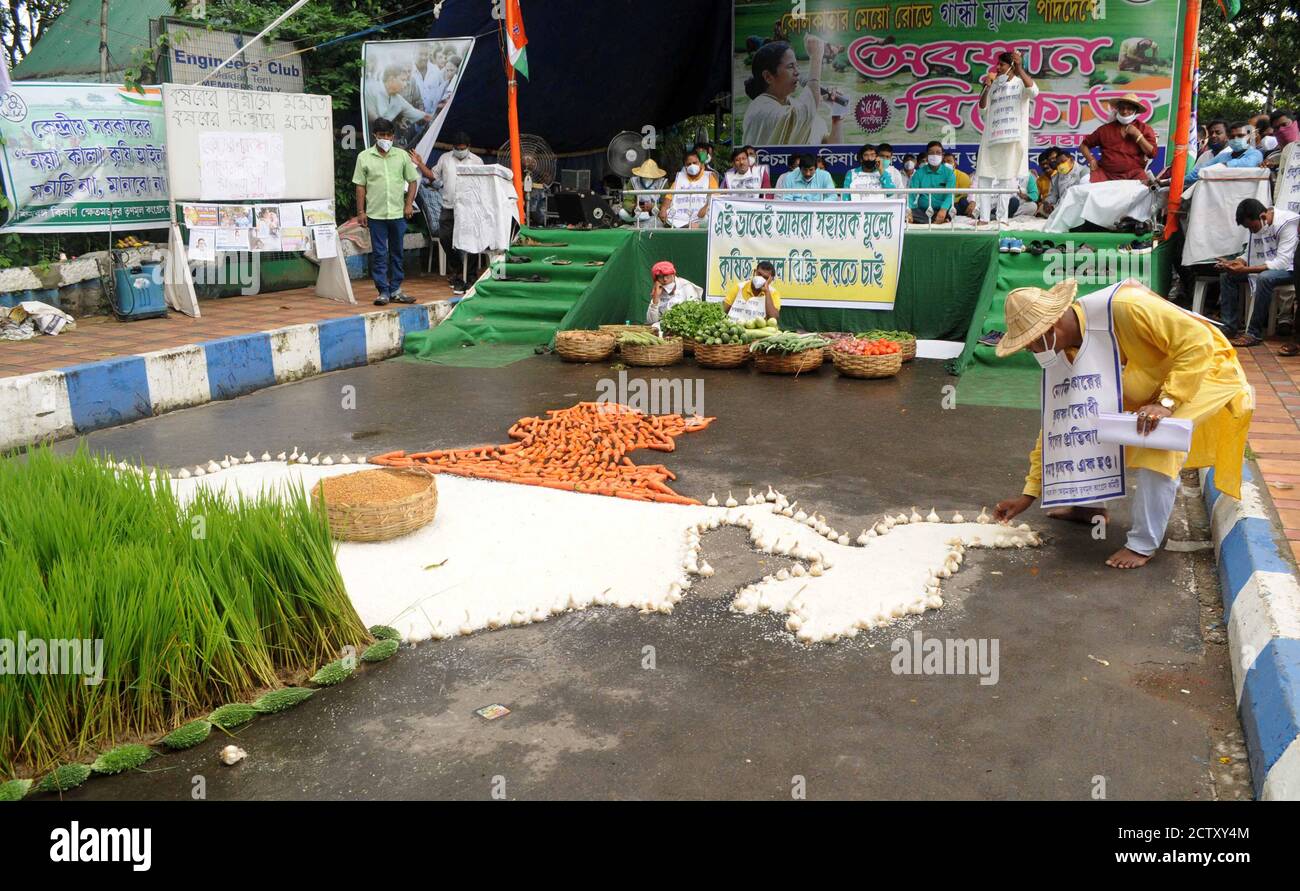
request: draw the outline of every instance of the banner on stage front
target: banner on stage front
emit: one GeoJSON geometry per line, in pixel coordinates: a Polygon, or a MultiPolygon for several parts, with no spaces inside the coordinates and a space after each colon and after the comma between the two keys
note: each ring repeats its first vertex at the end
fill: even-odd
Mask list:
{"type": "Polygon", "coordinates": [[[168,184],[162,106],[157,86],[131,91],[118,85],[37,82],[16,84],[0,97],[0,159],[11,212],[2,229],[12,232],[88,232],[166,227],[168,220],[168,184]]]}
{"type": "Polygon", "coordinates": [[[706,292],[709,298],[722,299],[733,282],[750,280],[758,263],[766,259],[774,265],[782,306],[852,309],[893,310],[897,289],[904,233],[904,202],[895,200],[841,202],[781,201],[717,197],[711,202],[708,220],[708,270],[706,292]]]}

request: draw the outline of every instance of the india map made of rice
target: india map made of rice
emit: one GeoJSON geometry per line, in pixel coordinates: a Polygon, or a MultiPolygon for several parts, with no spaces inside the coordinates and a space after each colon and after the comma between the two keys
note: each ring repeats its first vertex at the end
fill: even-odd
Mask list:
{"type": "MultiPolygon", "coordinates": [[[[699,552],[702,537],[725,525],[745,529],[753,550],[789,558],[795,563],[735,592],[729,608],[739,614],[768,612],[785,615],[785,627],[800,643],[836,642],[943,605],[941,582],[960,570],[969,549],[1037,547],[1041,539],[1025,524],[1012,527],[991,523],[986,510],[975,516],[915,508],[861,522],[858,534],[832,529],[813,507],[773,488],[696,506],[638,501],[441,474],[437,478],[439,503],[435,520],[414,533],[383,543],[340,543],[336,558],[349,595],[365,624],[393,625],[407,641],[439,639],[539,621],[572,610],[608,605],[667,615],[688,594],[695,579],[714,574],[699,552]]],[[[353,459],[298,455],[296,447],[291,460],[225,458],[206,466],[215,470],[171,481],[183,503],[203,487],[247,496],[299,487],[308,492],[320,478],[358,471],[353,459]]]]}

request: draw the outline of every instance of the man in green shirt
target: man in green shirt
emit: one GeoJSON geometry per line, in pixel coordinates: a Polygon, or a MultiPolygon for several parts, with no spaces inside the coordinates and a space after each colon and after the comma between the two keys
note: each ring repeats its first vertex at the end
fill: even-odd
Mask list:
{"type": "Polygon", "coordinates": [[[359,222],[368,226],[371,238],[371,274],[379,294],[374,305],[386,305],[391,300],[404,304],[415,303],[414,299],[400,290],[404,277],[403,262],[403,244],[407,220],[412,216],[420,175],[408,151],[393,146],[394,126],[390,120],[380,118],[370,125],[375,144],[361,153],[357,159],[353,180],[355,186],[359,222]]]}

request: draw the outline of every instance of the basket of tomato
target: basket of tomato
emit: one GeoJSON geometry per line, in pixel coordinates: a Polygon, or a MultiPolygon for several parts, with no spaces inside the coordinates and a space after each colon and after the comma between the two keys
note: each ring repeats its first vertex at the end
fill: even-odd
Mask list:
{"type": "Polygon", "coordinates": [[[886,339],[842,338],[831,344],[832,361],[838,372],[847,377],[870,379],[894,377],[901,369],[904,358],[902,345],[895,341],[886,339]]]}

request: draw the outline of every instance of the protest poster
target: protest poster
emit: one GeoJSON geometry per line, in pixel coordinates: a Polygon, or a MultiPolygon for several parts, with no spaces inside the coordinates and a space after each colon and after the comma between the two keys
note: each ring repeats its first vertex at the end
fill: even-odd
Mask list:
{"type": "Polygon", "coordinates": [[[11,208],[3,230],[11,232],[94,232],[121,229],[165,228],[168,224],[168,184],[162,106],[157,86],[131,91],[117,85],[44,82],[22,82],[0,96],[0,163],[11,208]]]}
{"type": "Polygon", "coordinates": [[[760,260],[773,262],[783,306],[892,310],[897,290],[904,231],[904,202],[896,200],[837,202],[779,201],[719,197],[711,202],[708,220],[708,259],[706,297],[722,300],[732,282],[749,280],[760,260]]]}

